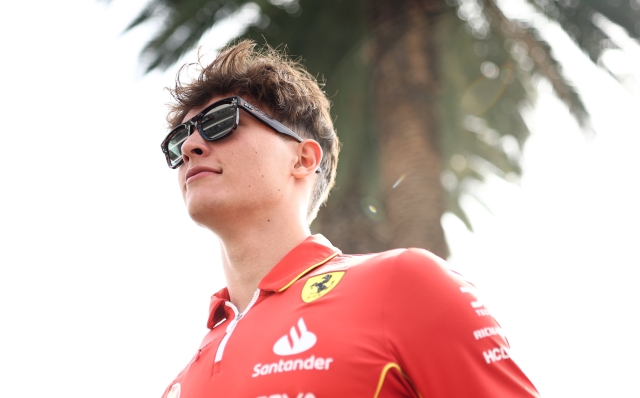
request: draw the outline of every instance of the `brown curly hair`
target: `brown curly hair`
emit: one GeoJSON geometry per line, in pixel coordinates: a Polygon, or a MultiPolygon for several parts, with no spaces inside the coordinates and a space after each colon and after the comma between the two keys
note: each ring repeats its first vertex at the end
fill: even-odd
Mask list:
{"type": "Polygon", "coordinates": [[[307,71],[298,60],[293,60],[285,53],[266,45],[259,48],[254,41],[245,40],[222,49],[209,65],[202,65],[202,56],[197,62],[183,65],[176,76],[175,88],[168,88],[175,102],[169,104],[169,112],[167,118],[171,129],[181,123],[185,115],[192,109],[203,106],[215,95],[240,95],[254,101],[273,117],[303,137],[313,139],[319,143],[323,152],[321,163],[322,173],[318,177],[311,198],[307,215],[308,224],[315,218],[321,205],[325,203],[335,180],[339,149],[339,143],[330,115],[330,102],[321,88],[322,84],[307,71]],[[181,80],[191,67],[195,67],[199,75],[185,83],[181,80]]]}

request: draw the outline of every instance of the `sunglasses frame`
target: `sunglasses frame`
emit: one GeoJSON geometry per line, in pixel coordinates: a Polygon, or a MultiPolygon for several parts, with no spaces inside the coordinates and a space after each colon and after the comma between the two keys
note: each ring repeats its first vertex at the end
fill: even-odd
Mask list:
{"type": "MultiPolygon", "coordinates": [[[[183,128],[187,128],[189,137],[192,133],[194,126],[198,131],[203,139],[213,142],[221,140],[229,136],[237,129],[240,115],[239,109],[243,109],[250,115],[278,133],[286,135],[295,139],[301,143],[304,139],[284,125],[271,117],[267,114],[238,96],[233,96],[215,102],[205,108],[199,113],[185,122],[172,129],[161,143],[161,148],[166,158],[168,166],[173,169],[180,167],[184,162],[181,158],[179,162],[172,166],[171,160],[169,155],[168,144],[175,134],[183,128]],[[236,107],[236,112],[234,126],[224,135],[214,138],[209,138],[205,135],[201,126],[202,118],[212,109],[224,103],[228,103],[236,107]]],[[[315,173],[320,173],[322,169],[318,168],[315,173]]]]}

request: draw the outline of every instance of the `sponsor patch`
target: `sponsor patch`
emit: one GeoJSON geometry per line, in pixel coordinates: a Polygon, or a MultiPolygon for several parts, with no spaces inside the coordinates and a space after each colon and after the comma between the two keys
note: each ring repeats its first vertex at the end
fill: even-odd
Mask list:
{"type": "MultiPolygon", "coordinates": [[[[311,355],[307,358],[281,359],[277,362],[267,363],[259,363],[254,366],[252,377],[257,377],[277,373],[305,370],[329,370],[330,366],[334,359],[311,355]]],[[[301,317],[297,323],[297,329],[295,326],[291,327],[289,335],[281,336],[276,342],[273,347],[273,351],[276,355],[283,356],[290,356],[304,352],[312,348],[317,341],[317,336],[312,332],[308,330],[304,321],[301,317]]],[[[313,394],[309,393],[302,398],[313,397],[313,394]]]]}
{"type": "Polygon", "coordinates": [[[311,277],[306,282],[302,290],[301,297],[304,302],[309,303],[322,297],[332,290],[341,280],[345,273],[343,270],[339,272],[332,272],[311,277]]]}
{"type": "Polygon", "coordinates": [[[284,335],[274,344],[273,349],[274,353],[281,356],[294,355],[306,351],[314,346],[317,340],[317,336],[308,330],[302,318],[300,318],[298,322],[298,332],[295,327],[291,327],[289,335],[284,335]]]}

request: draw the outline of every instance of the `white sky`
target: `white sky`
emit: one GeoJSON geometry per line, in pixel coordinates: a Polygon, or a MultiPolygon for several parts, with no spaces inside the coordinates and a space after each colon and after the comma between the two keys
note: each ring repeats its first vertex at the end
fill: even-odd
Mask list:
{"type": "MultiPolygon", "coordinates": [[[[40,1],[1,4],[0,15],[3,138],[5,158],[0,174],[3,188],[0,197],[0,382],[5,397],[158,397],[191,357],[204,334],[210,295],[225,285],[218,264],[218,249],[214,236],[190,223],[179,195],[174,173],[167,168],[158,146],[165,132],[164,117],[168,95],[161,90],[172,83],[175,69],[141,78],[136,55],[151,29],[143,28],[123,36],[119,34],[144,1],[116,1],[109,7],[88,0],[40,1]]],[[[640,193],[637,188],[639,132],[637,121],[640,98],[582,59],[561,33],[549,26],[544,32],[558,40],[557,55],[565,62],[565,70],[581,89],[599,135],[587,141],[561,103],[543,86],[538,108],[528,116],[534,132],[525,149],[525,174],[520,188],[492,178],[479,194],[492,208],[493,216],[471,199],[464,201],[477,230],[469,234],[455,217],[445,216],[445,226],[454,254],[450,261],[478,286],[508,334],[516,360],[545,397],[640,397],[638,297],[634,293],[640,262],[637,251],[640,193]]],[[[609,59],[622,71],[640,70],[640,50],[632,44],[626,54],[612,53],[609,59]]],[[[206,46],[215,47],[225,41],[223,34],[209,34],[206,46]]]]}

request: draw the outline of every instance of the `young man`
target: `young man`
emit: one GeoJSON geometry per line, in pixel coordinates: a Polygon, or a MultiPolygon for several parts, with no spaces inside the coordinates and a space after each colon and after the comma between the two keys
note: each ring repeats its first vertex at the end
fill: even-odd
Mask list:
{"type": "Polygon", "coordinates": [[[538,397],[532,384],[509,357],[508,344],[498,324],[474,294],[474,288],[460,276],[448,270],[444,261],[423,249],[400,249],[378,254],[345,255],[320,235],[310,235],[309,226],[334,182],[339,147],[329,113],[329,102],[317,83],[300,65],[271,49],[257,49],[253,43],[244,41],[219,53],[212,63],[199,69],[199,77],[185,84],[178,79],[172,93],[175,100],[168,119],[173,128],[161,145],[170,167],[177,169],[179,183],[189,215],[198,224],[211,230],[219,238],[227,287],[212,296],[207,326],[210,330],[190,363],[167,388],[164,398],[242,397],[253,398],[373,397],[538,397]]]}

